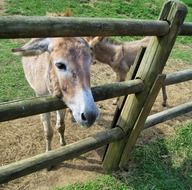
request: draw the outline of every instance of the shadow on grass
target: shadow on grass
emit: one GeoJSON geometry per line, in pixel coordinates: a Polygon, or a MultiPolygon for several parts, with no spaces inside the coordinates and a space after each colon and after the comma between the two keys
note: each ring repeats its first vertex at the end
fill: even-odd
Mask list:
{"type": "Polygon", "coordinates": [[[137,146],[133,153],[132,158],[128,165],[128,171],[120,171],[115,173],[114,176],[121,181],[127,185],[128,189],[138,189],[146,190],[150,189],[169,190],[188,190],[192,189],[192,129],[192,125],[187,125],[187,127],[180,129],[176,136],[176,138],[172,139],[159,139],[147,145],[141,146],[137,146]]]}
{"type": "MultiPolygon", "coordinates": [[[[108,175],[103,175],[94,180],[83,183],[78,183],[64,187],[59,189],[65,190],[78,189],[83,189],[95,190],[99,189],[116,190],[153,190],[151,189],[160,190],[191,190],[192,188],[192,131],[192,123],[184,127],[182,127],[176,132],[176,136],[174,138],[166,139],[156,139],[155,141],[148,144],[136,146],[135,150],[133,152],[131,160],[128,164],[127,170],[121,170],[112,174],[108,175]]],[[[95,171],[99,173],[104,174],[101,166],[101,162],[92,158],[90,159],[85,156],[81,156],[76,159],[84,160],[88,163],[85,165],[80,165],[68,163],[63,163],[62,167],[64,167],[82,170],[91,171],[95,171]]],[[[101,151],[99,154],[100,158],[102,156],[101,151]]]]}

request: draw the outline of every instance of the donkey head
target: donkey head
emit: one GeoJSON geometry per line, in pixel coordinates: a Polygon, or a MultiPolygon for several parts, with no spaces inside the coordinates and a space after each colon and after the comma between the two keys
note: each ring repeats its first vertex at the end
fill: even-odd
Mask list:
{"type": "MultiPolygon", "coordinates": [[[[88,127],[92,125],[95,121],[98,116],[98,110],[95,103],[91,92],[90,85],[90,67],[92,60],[91,51],[89,46],[86,41],[81,38],[76,38],[49,38],[37,39],[33,40],[27,44],[20,48],[13,49],[13,53],[14,52],[23,56],[36,56],[42,54],[46,52],[48,56],[49,61],[50,75],[52,83],[52,91],[51,93],[61,97],[61,98],[72,111],[75,120],[83,126],[88,127]]],[[[47,64],[46,62],[42,64],[47,64]]]]}
{"type": "Polygon", "coordinates": [[[101,58],[106,55],[104,54],[103,53],[102,48],[100,48],[100,43],[101,45],[100,41],[101,43],[105,37],[101,36],[97,36],[93,37],[92,36],[88,37],[84,37],[84,38],[87,42],[89,45],[92,51],[93,63],[94,64],[95,64],[97,59],[98,60],[100,61],[100,57],[101,58]]]}

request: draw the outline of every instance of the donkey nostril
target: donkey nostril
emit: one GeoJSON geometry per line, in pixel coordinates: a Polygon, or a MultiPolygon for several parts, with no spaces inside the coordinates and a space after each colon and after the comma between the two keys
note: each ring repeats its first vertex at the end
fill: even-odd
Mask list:
{"type": "Polygon", "coordinates": [[[87,120],[84,113],[81,114],[81,118],[83,121],[87,121],[87,120]]]}

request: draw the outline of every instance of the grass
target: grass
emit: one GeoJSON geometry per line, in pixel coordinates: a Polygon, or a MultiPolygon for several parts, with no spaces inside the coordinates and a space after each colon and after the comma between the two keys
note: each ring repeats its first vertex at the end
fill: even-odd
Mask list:
{"type": "Polygon", "coordinates": [[[12,55],[11,50],[14,47],[20,46],[22,44],[17,41],[13,40],[1,40],[0,43],[0,72],[1,70],[0,79],[1,84],[0,87],[0,102],[23,98],[33,95],[32,89],[29,86],[24,78],[24,75],[22,67],[20,63],[20,58],[16,56],[12,55]]]}
{"type": "Polygon", "coordinates": [[[191,59],[192,61],[191,47],[186,45],[184,46],[180,44],[177,43],[176,48],[173,49],[171,53],[171,58],[175,60],[180,60],[178,61],[184,62],[190,64],[192,64],[191,59]]]}
{"type": "Polygon", "coordinates": [[[127,189],[127,185],[125,184],[120,180],[119,180],[113,176],[107,175],[100,177],[93,181],[90,181],[86,183],[82,184],[83,183],[79,183],[72,185],[70,185],[66,187],[57,188],[54,190],[105,190],[103,189],[108,190],[125,190],[127,189]]]}
{"type": "Polygon", "coordinates": [[[64,187],[57,188],[54,190],[153,190],[151,189],[160,190],[188,190],[192,189],[192,127],[192,123],[190,123],[185,126],[178,127],[176,131],[176,136],[168,139],[159,139],[147,145],[141,146],[136,147],[133,156],[134,163],[131,164],[132,167],[130,167],[128,172],[123,171],[109,175],[104,175],[100,177],[95,180],[89,181],[85,183],[78,183],[64,187]]]}
{"type": "Polygon", "coordinates": [[[85,0],[72,0],[68,1],[52,0],[47,1],[45,0],[38,0],[40,1],[34,0],[30,1],[16,0],[8,0],[8,5],[6,13],[9,14],[32,15],[45,15],[49,12],[64,12],[64,10],[69,9],[77,16],[89,16],[93,17],[95,16],[102,17],[135,18],[156,18],[159,14],[163,1],[153,0],[149,3],[149,0],[131,0],[127,1],[117,0],[108,0],[104,1],[100,0],[95,1],[85,0]]]}

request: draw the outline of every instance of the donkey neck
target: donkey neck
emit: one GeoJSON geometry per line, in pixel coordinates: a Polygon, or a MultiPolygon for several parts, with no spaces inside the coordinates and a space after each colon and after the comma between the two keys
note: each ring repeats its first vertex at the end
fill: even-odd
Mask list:
{"type": "Polygon", "coordinates": [[[122,45],[120,44],[116,44],[112,42],[106,38],[100,42],[95,46],[94,51],[95,58],[99,61],[109,65],[111,65],[115,62],[114,61],[119,53],[121,53],[122,49],[122,45]]]}

